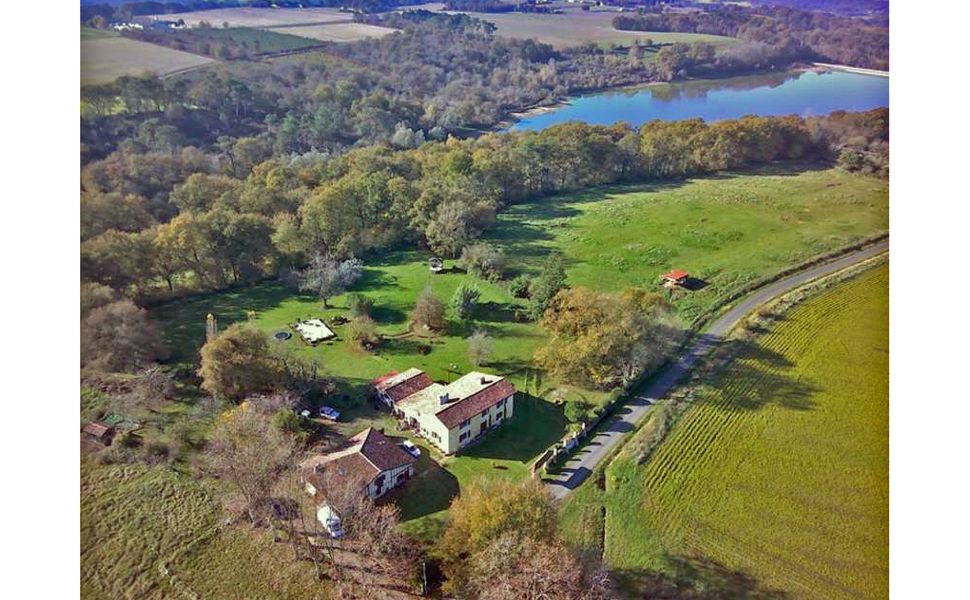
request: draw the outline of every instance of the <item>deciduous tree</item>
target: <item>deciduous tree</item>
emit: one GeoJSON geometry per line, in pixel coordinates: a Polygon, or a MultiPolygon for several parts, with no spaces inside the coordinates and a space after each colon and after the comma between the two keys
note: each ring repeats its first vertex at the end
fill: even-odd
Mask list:
{"type": "Polygon", "coordinates": [[[280,369],[271,351],[267,336],[262,332],[248,325],[238,323],[229,326],[216,337],[205,344],[201,351],[201,365],[198,372],[202,380],[201,386],[205,391],[222,400],[239,400],[251,394],[268,391],[279,381],[280,369]]]}

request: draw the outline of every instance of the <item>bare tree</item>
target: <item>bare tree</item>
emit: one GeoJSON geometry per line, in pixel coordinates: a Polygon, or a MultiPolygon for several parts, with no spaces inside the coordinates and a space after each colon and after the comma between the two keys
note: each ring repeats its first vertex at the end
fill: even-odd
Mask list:
{"type": "Polygon", "coordinates": [[[361,276],[363,264],[360,260],[352,256],[348,259],[342,261],[329,254],[318,253],[311,260],[310,265],[300,274],[301,290],[310,291],[318,295],[322,301],[324,308],[328,307],[328,301],[331,297],[341,294],[361,276]]]}
{"type": "Polygon", "coordinates": [[[245,403],[225,413],[218,419],[210,437],[204,456],[204,468],[209,474],[226,482],[240,493],[247,505],[247,513],[253,525],[260,523],[263,505],[275,483],[291,463],[296,447],[295,440],[271,426],[269,419],[249,404],[245,403]]]}

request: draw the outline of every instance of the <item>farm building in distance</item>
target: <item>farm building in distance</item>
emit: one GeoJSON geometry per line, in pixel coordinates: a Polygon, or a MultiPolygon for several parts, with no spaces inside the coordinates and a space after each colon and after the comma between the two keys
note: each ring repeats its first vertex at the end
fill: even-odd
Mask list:
{"type": "Polygon", "coordinates": [[[682,286],[686,284],[689,278],[689,274],[686,270],[675,269],[663,274],[661,277],[663,284],[668,287],[678,286],[682,286]]]}
{"type": "Polygon", "coordinates": [[[505,378],[478,372],[471,372],[447,385],[435,383],[422,371],[413,368],[401,373],[390,373],[374,381],[378,396],[405,425],[432,443],[447,455],[453,454],[471,443],[480,439],[513,415],[515,387],[505,378]]]}
{"type": "Polygon", "coordinates": [[[300,468],[305,489],[319,502],[323,502],[322,491],[331,486],[345,483],[361,487],[373,499],[377,499],[393,488],[404,483],[414,474],[413,465],[416,459],[379,431],[368,428],[350,438],[348,446],[334,452],[312,456],[301,463],[300,468]]]}

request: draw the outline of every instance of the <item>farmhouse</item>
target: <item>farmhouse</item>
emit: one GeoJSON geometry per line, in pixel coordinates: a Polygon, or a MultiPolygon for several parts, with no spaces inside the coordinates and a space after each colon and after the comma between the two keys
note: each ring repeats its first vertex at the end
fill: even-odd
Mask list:
{"type": "Polygon", "coordinates": [[[414,473],[413,465],[417,460],[380,432],[372,428],[368,428],[349,439],[348,446],[334,452],[312,456],[299,465],[306,491],[320,502],[328,486],[347,485],[359,486],[373,499],[383,496],[386,492],[408,480],[414,473]]]}
{"type": "Polygon", "coordinates": [[[392,371],[375,380],[374,384],[378,398],[393,410],[398,402],[419,391],[433,385],[433,381],[422,371],[416,368],[412,368],[400,373],[392,371]]]}
{"type": "Polygon", "coordinates": [[[664,286],[671,287],[679,285],[682,286],[686,284],[690,274],[685,270],[676,269],[668,272],[661,276],[664,286]]]}
{"type": "Polygon", "coordinates": [[[485,436],[489,430],[496,428],[513,415],[515,387],[505,378],[472,371],[446,386],[432,381],[424,372],[417,369],[411,369],[400,374],[389,374],[376,381],[378,395],[408,427],[435,445],[444,453],[450,455],[485,436]]]}

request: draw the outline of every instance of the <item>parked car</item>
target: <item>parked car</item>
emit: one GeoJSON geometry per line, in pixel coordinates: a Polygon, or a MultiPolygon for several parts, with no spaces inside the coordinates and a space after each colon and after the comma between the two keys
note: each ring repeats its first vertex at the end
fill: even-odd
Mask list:
{"type": "Polygon", "coordinates": [[[319,410],[319,416],[322,418],[333,421],[338,421],[340,416],[340,412],[332,407],[326,406],[322,406],[319,410]]]}
{"type": "Polygon", "coordinates": [[[332,538],[339,538],[343,536],[344,532],[339,515],[328,505],[324,504],[319,507],[317,511],[317,519],[332,538]]]}
{"type": "Polygon", "coordinates": [[[400,444],[403,449],[411,455],[416,458],[420,457],[421,452],[419,448],[415,444],[409,440],[405,440],[400,444]]]}

